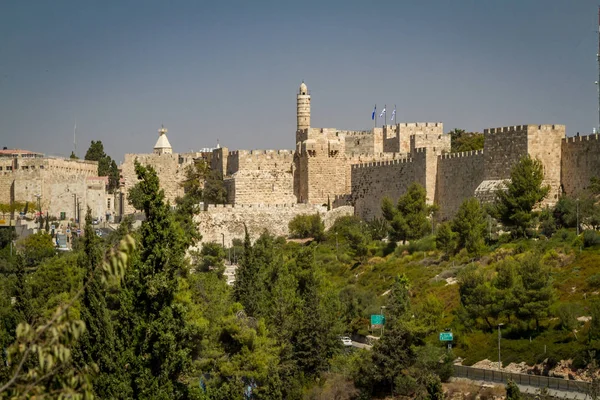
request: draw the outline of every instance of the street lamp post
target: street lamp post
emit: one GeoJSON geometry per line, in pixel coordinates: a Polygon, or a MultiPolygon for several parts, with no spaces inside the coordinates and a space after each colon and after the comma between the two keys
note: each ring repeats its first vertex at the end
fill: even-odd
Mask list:
{"type": "Polygon", "coordinates": [[[503,323],[499,323],[498,326],[498,363],[500,371],[502,369],[501,358],[501,328],[504,324],[503,323]]]}
{"type": "Polygon", "coordinates": [[[383,311],[386,307],[387,306],[381,306],[380,308],[380,312],[382,316],[381,332],[381,336],[383,335],[384,329],[385,320],[384,316],[383,311]]]}
{"type": "Polygon", "coordinates": [[[577,198],[576,201],[576,227],[577,237],[579,234],[579,198],[577,198]]]}

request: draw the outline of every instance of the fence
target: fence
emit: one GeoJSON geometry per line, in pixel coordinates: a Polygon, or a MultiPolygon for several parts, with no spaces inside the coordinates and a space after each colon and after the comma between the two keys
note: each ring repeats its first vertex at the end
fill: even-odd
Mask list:
{"type": "Polygon", "coordinates": [[[454,376],[457,377],[467,378],[473,380],[480,380],[493,382],[506,383],[509,379],[520,385],[559,390],[564,391],[571,391],[583,393],[589,393],[590,383],[586,382],[544,376],[514,373],[476,368],[466,366],[454,365],[454,376]]]}

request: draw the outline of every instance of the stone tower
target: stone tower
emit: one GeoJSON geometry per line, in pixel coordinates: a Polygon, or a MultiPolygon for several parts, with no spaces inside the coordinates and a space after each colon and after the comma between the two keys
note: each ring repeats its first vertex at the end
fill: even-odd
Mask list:
{"type": "Polygon", "coordinates": [[[167,131],[167,129],[163,126],[162,128],[158,130],[159,134],[159,137],[154,147],[153,152],[160,155],[163,154],[172,154],[172,148],[166,135],[167,131]]]}
{"type": "Polygon", "coordinates": [[[310,101],[311,99],[306,85],[303,81],[299,88],[297,96],[297,131],[302,131],[306,130],[310,128],[310,101]]]}

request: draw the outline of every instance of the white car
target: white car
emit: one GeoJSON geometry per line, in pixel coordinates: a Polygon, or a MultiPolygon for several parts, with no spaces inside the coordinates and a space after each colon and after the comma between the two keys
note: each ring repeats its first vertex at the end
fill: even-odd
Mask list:
{"type": "Polygon", "coordinates": [[[352,340],[348,337],[342,337],[340,338],[344,346],[352,346],[352,340]]]}

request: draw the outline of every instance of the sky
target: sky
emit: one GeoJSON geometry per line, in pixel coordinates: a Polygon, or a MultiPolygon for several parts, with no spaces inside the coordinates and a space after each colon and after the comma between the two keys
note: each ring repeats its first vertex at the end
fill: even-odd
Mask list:
{"type": "Polygon", "coordinates": [[[42,1],[0,0],[0,147],[19,148],[68,157],[72,150],[75,124],[78,156],[83,157],[92,140],[101,140],[108,155],[121,162],[125,153],[151,153],[163,123],[175,153],[219,145],[233,149],[293,149],[296,125],[296,94],[303,79],[311,94],[311,126],[358,130],[371,129],[373,104],[391,110],[396,105],[398,122],[443,122],[445,132],[458,128],[479,132],[484,128],[528,124],[565,124],[568,135],[589,133],[598,123],[597,61],[598,37],[598,3],[586,0],[467,0],[291,1],[117,0],[98,2],[74,0],[42,1]]]}

